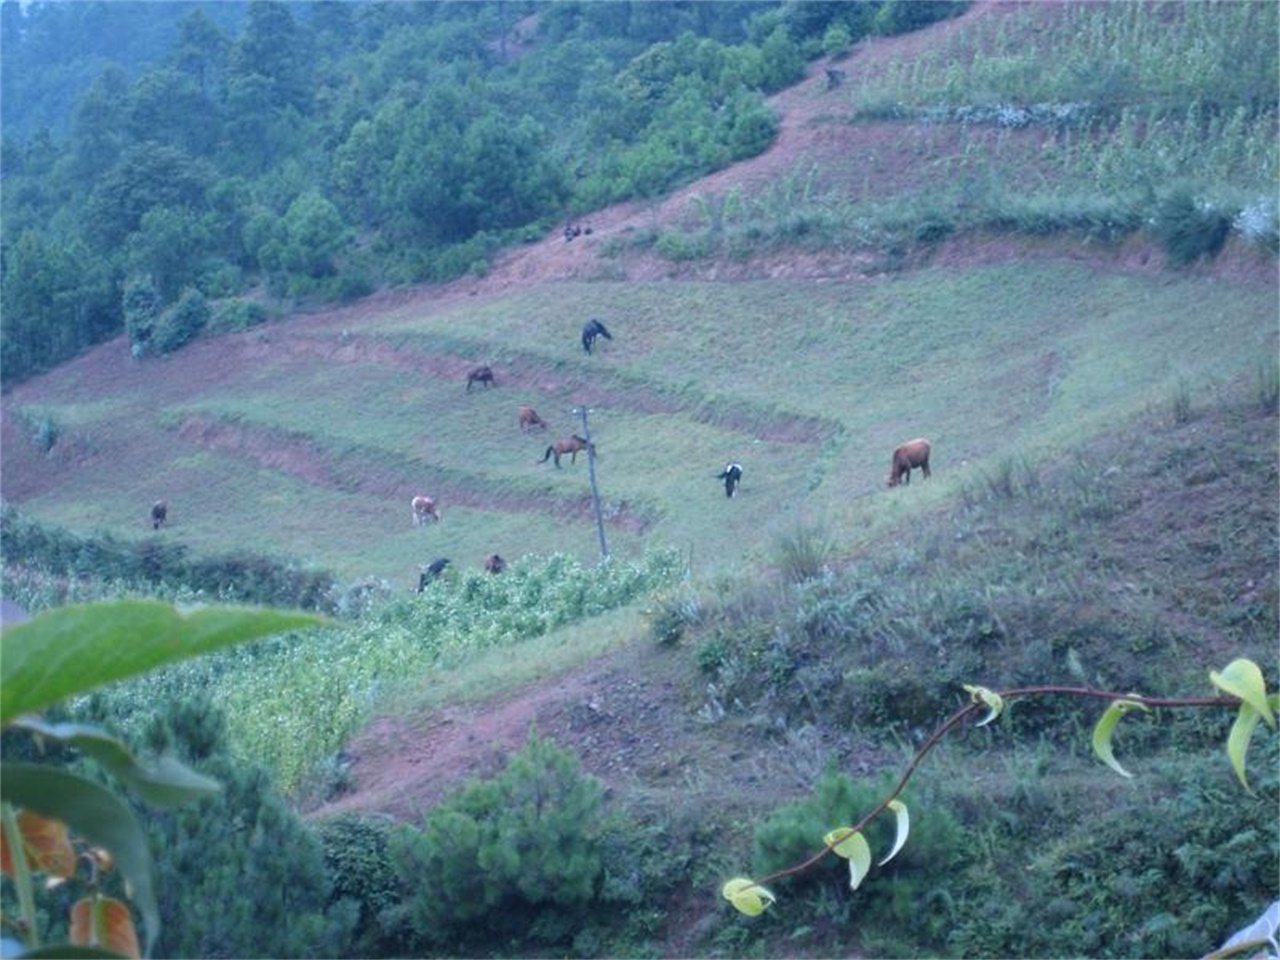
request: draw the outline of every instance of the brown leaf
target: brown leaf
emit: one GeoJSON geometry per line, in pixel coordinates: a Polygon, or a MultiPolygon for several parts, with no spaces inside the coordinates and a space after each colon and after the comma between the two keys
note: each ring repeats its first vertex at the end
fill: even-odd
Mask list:
{"type": "MultiPolygon", "coordinates": [[[[65,879],[70,879],[74,875],[76,856],[70,841],[67,827],[63,822],[24,810],[18,813],[17,820],[29,869],[35,873],[44,873],[65,879]]],[[[13,876],[13,866],[11,854],[4,831],[0,829],[0,867],[6,875],[13,876]]]]}
{"type": "Polygon", "coordinates": [[[128,905],[122,901],[112,898],[94,896],[82,899],[73,905],[70,916],[70,941],[73,945],[102,947],[124,956],[137,959],[141,956],[138,939],[128,905]]]}

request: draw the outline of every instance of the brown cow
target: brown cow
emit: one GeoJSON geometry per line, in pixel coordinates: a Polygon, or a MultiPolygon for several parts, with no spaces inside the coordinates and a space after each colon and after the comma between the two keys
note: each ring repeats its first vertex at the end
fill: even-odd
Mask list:
{"type": "Polygon", "coordinates": [[[559,469],[561,457],[566,454],[571,454],[571,463],[576,463],[576,453],[583,450],[589,450],[593,455],[595,451],[594,444],[575,434],[569,438],[558,440],[548,446],[544,456],[538,463],[544,463],[554,456],[554,465],[559,469]]]}
{"type": "Polygon", "coordinates": [[[931,476],[929,461],[931,446],[927,439],[918,438],[899,445],[893,452],[890,471],[887,481],[888,487],[895,487],[900,484],[909,485],[911,469],[920,468],[926,480],[931,476]]]}
{"type": "Polygon", "coordinates": [[[506,569],[506,561],[499,554],[495,553],[488,556],[485,561],[484,566],[485,570],[491,574],[500,574],[506,569]]]}
{"type": "Polygon", "coordinates": [[[434,501],[431,497],[420,495],[413,497],[411,502],[414,526],[422,526],[430,520],[439,522],[441,518],[434,501]]]}
{"type": "Polygon", "coordinates": [[[167,502],[163,500],[158,500],[153,505],[151,509],[150,514],[153,525],[153,530],[158,530],[166,524],[167,520],[167,502]]]}
{"type": "Polygon", "coordinates": [[[536,428],[547,429],[548,425],[537,413],[532,406],[526,405],[519,405],[518,420],[521,432],[528,432],[536,428]]]}
{"type": "Polygon", "coordinates": [[[472,369],[467,376],[466,390],[470,393],[472,386],[476,383],[481,383],[488,387],[494,385],[496,381],[492,368],[487,365],[482,365],[472,369]]]}

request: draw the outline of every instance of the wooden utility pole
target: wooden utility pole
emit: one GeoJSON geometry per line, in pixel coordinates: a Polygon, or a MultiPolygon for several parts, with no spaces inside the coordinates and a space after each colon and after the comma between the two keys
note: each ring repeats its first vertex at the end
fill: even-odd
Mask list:
{"type": "Polygon", "coordinates": [[[579,414],[582,422],[582,437],[588,444],[587,448],[589,477],[592,494],[594,515],[602,559],[607,561],[610,556],[605,536],[601,502],[598,489],[595,470],[595,455],[588,424],[588,417],[589,409],[584,406],[573,411],[579,414]]]}

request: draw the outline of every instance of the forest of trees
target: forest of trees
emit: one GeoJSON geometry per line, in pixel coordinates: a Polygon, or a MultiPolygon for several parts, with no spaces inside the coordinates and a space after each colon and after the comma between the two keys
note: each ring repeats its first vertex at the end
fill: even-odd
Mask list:
{"type": "Polygon", "coordinates": [[[911,30],[964,9],[959,2],[630,2],[495,0],[479,3],[419,2],[67,3],[2,1],[3,103],[1,266],[3,271],[0,369],[6,383],[17,382],[127,329],[135,356],[174,349],[205,329],[240,329],[299,304],[352,299],[385,285],[443,280],[483,269],[497,248],[541,235],[554,223],[623,199],[652,196],[767,148],[777,128],[764,96],[800,79],[807,59],[865,36],[911,30]]]}

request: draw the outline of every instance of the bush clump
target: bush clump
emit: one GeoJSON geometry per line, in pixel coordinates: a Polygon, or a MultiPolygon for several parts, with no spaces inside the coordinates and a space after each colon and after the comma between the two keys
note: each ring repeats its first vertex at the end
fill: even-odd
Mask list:
{"type": "Polygon", "coordinates": [[[403,827],[390,836],[390,857],[404,897],[399,917],[413,933],[406,934],[410,947],[456,946],[519,935],[523,941],[565,943],[585,908],[596,898],[603,867],[600,839],[604,823],[604,792],[598,781],[582,773],[576,756],[533,734],[499,777],[473,783],[430,812],[421,828],[403,827]]]}
{"type": "Polygon", "coordinates": [[[1220,252],[1230,233],[1234,217],[1232,212],[1197,199],[1189,189],[1180,187],[1158,201],[1151,224],[1152,234],[1164,250],[1172,266],[1186,266],[1205,256],[1214,257],[1220,252]]]}

